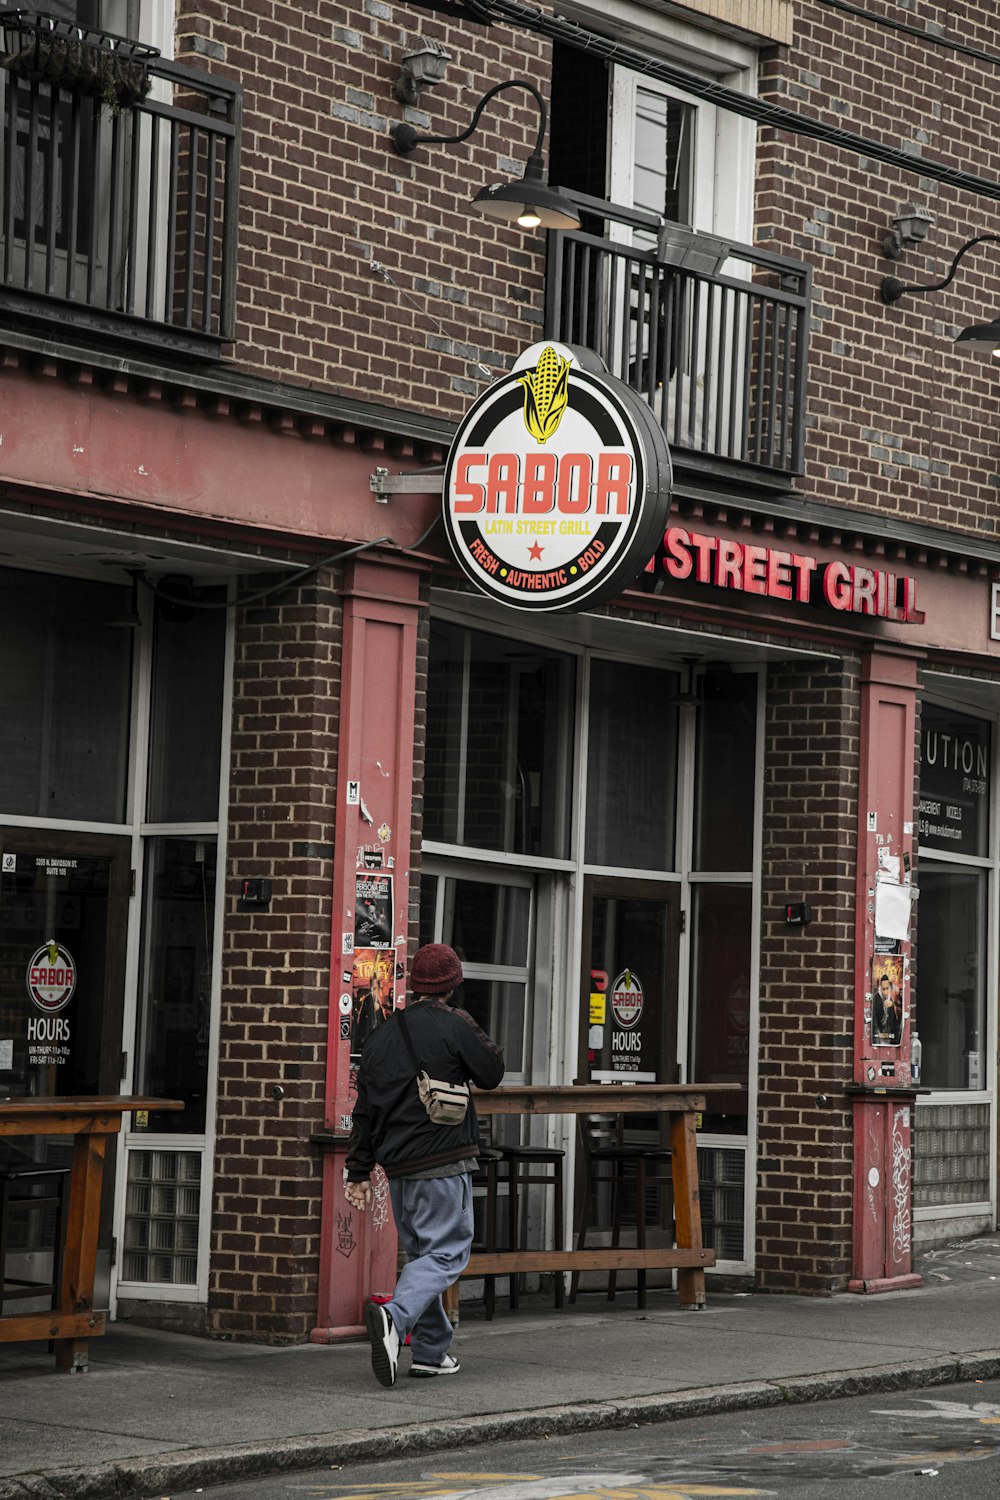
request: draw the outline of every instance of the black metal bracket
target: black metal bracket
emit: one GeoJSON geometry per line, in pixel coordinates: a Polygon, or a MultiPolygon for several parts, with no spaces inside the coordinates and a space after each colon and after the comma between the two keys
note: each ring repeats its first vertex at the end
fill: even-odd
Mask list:
{"type": "Polygon", "coordinates": [[[893,305],[905,294],[922,294],[939,291],[947,287],[954,278],[960,262],[971,249],[984,242],[1000,243],[1000,235],[984,234],[971,239],[959,249],[952,261],[947,275],[939,282],[928,284],[907,284],[892,276],[885,276],[880,285],[880,296],[882,301],[888,305],[893,305]]]}
{"type": "Polygon", "coordinates": [[[540,159],[547,122],[547,107],[540,91],[529,80],[513,79],[500,83],[488,91],[478,102],[470,125],[464,132],[449,136],[421,136],[408,124],[403,121],[392,128],[390,133],[396,153],[406,156],[420,145],[431,144],[453,144],[463,142],[473,133],[486,106],[496,95],[510,88],[522,88],[532,94],[539,108],[540,120],[533,156],[540,159]]]}

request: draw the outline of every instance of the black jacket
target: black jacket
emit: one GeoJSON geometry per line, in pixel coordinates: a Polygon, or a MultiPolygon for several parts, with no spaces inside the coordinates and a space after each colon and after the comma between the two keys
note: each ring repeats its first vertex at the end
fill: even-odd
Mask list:
{"type": "MultiPolygon", "coordinates": [[[[415,1071],[395,1014],[371,1034],[362,1050],[347,1165],[349,1180],[366,1180],[377,1161],[391,1178],[478,1156],[478,1123],[471,1099],[464,1121],[454,1126],[432,1124],[418,1095],[415,1071]]],[[[431,1077],[450,1082],[469,1082],[486,1089],[495,1088],[505,1073],[502,1052],[467,1013],[435,998],[412,1002],[406,1009],[408,1032],[419,1064],[431,1077]]]]}

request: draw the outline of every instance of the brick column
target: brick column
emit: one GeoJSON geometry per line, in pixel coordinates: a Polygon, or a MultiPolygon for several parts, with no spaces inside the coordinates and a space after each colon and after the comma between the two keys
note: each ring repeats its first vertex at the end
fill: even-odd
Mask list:
{"type": "Polygon", "coordinates": [[[859,713],[857,661],[852,659],[824,664],[786,663],[768,670],[763,826],[761,989],[760,1005],[756,1280],[761,1290],[827,1294],[845,1289],[851,1267],[851,1107],[844,1093],[852,1078],[854,991],[854,923],[859,713]],[[785,925],[783,904],[805,900],[813,907],[813,920],[803,928],[785,925]]]}
{"type": "Polygon", "coordinates": [[[340,601],[331,572],[326,572],[236,616],[225,922],[214,1199],[209,1296],[209,1328],[215,1334],[273,1343],[299,1342],[307,1338],[315,1316],[320,1248],[321,1160],[309,1138],[322,1128],[328,1007],[336,756],[340,677],[340,601]],[[268,911],[238,911],[238,881],[245,876],[268,876],[273,882],[272,904],[268,911]]]}

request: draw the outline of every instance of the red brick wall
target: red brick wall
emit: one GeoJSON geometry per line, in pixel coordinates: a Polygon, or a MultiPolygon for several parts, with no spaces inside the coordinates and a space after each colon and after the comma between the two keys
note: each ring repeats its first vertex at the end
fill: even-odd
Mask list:
{"type": "MultiPolygon", "coordinates": [[[[362,3],[180,0],[176,50],[184,61],[240,79],[245,91],[236,360],[247,369],[376,401],[455,418],[478,388],[470,363],[500,364],[538,332],[542,306],[544,236],[501,227],[466,207],[480,185],[516,171],[532,146],[538,115],[527,93],[509,92],[490,105],[469,142],[396,156],[387,132],[405,116],[423,133],[457,133],[467,128],[475,102],[496,82],[522,75],[548,91],[550,44],[524,29],[449,21],[429,10],[371,0],[362,3]],[[442,43],[452,55],[445,81],[405,111],[392,94],[401,57],[419,35],[442,43]]],[[[928,31],[926,40],[810,0],[796,7],[794,44],[762,53],[760,88],[764,97],[843,129],[914,153],[913,172],[788,132],[760,127],[755,236],[762,244],[811,263],[815,277],[806,491],[814,498],[997,535],[995,393],[989,362],[954,348],[953,329],[992,313],[997,247],[975,251],[948,292],[886,308],[878,298],[879,281],[888,271],[916,281],[939,277],[960,243],[995,224],[997,202],[920,176],[920,155],[991,180],[1000,179],[1000,115],[995,64],[945,46],[934,33],[995,57],[995,6],[982,0],[941,0],[912,11],[873,0],[868,10],[928,31]],[[880,244],[894,211],[916,198],[938,218],[926,241],[891,263],[880,244]]]]}
{"type": "MultiPolygon", "coordinates": [[[[881,278],[889,273],[908,283],[940,281],[963,241],[996,227],[998,202],[897,168],[804,137],[760,129],[756,234],[768,247],[810,262],[815,273],[805,490],[812,498],[996,537],[996,376],[987,356],[966,353],[952,341],[959,327],[993,317],[1000,245],[973,250],[948,290],[885,307],[878,296],[881,278]],[[884,258],[881,245],[893,214],[911,200],[925,204],[937,219],[923,244],[908,247],[899,262],[884,258]]],[[[807,0],[796,8],[794,45],[765,59],[761,91],[782,104],[841,128],[995,182],[1000,180],[1000,104],[994,64],[807,0]]],[[[864,8],[998,57],[995,5],[975,0],[902,7],[876,1],[864,8]]]]}
{"type": "Polygon", "coordinates": [[[480,186],[519,173],[534,144],[539,112],[525,90],[508,91],[490,105],[471,140],[457,147],[420,148],[406,159],[394,153],[388,130],[405,116],[392,91],[401,58],[418,36],[441,42],[453,56],[445,83],[426,92],[406,116],[421,134],[457,134],[468,127],[476,101],[494,84],[516,76],[545,79],[549,46],[528,33],[451,24],[430,12],[376,0],[354,6],[314,0],[307,6],[263,0],[183,0],[178,9],[177,50],[180,61],[239,80],[244,88],[244,147],[240,205],[237,361],[267,376],[337,388],[345,394],[456,417],[479,387],[468,375],[469,361],[483,359],[495,367],[534,337],[541,305],[543,234],[505,228],[467,208],[480,186]],[[373,272],[373,261],[383,267],[391,281],[373,272]]]}
{"type": "Polygon", "coordinates": [[[843,1090],[853,1079],[853,963],[859,733],[859,680],[857,659],[823,666],[790,663],[770,669],[767,684],[760,999],[758,1183],[756,1274],[760,1290],[829,1293],[844,1289],[851,1267],[852,1196],[851,1165],[853,1153],[851,1111],[843,1090]],[[814,919],[803,928],[787,928],[782,916],[785,901],[809,901],[814,919]]]}
{"type": "Polygon", "coordinates": [[[332,573],[328,572],[237,614],[232,732],[218,1111],[209,1318],[212,1333],[269,1342],[294,1342],[307,1338],[315,1319],[321,1194],[320,1159],[309,1137],[322,1128],[326,1054],[340,650],[340,610],[332,573]],[[270,877],[274,891],[269,912],[237,911],[238,880],[248,875],[270,877]],[[271,1097],[276,1084],[285,1091],[280,1102],[271,1097]]]}

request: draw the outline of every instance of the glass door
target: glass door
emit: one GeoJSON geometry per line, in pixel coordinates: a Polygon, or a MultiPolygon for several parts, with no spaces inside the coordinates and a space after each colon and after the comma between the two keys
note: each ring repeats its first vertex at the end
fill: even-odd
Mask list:
{"type": "Polygon", "coordinates": [[[582,1081],[613,1083],[678,1082],[677,1041],[678,960],[680,892],[676,885],[658,881],[632,880],[618,876],[588,877],[585,881],[579,1077],[582,1081]]]}
{"type": "Polygon", "coordinates": [[[122,1072],[122,1004],[129,869],[127,838],[7,829],[1,830],[2,864],[0,871],[0,1084],[11,1097],[118,1093],[122,1072]]]}
{"type": "MultiPolygon", "coordinates": [[[[123,1074],[122,1027],[127,910],[129,895],[129,840],[119,837],[0,828],[0,1091],[11,1097],[119,1094],[123,1074]]],[[[105,1305],[110,1267],[114,1140],[109,1140],[99,1239],[97,1306],[105,1305]]],[[[72,1147],[71,1137],[28,1137],[4,1143],[5,1148],[51,1167],[68,1166],[72,1147]]],[[[36,1260],[53,1252],[49,1239],[16,1246],[19,1253],[36,1260]]],[[[38,1234],[46,1232],[39,1215],[38,1234]]]]}

